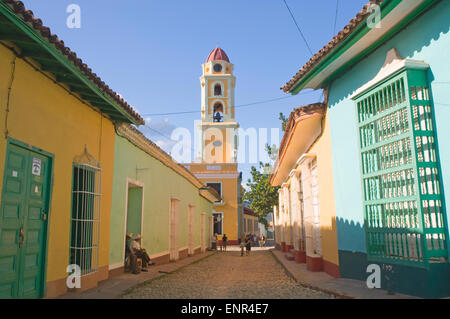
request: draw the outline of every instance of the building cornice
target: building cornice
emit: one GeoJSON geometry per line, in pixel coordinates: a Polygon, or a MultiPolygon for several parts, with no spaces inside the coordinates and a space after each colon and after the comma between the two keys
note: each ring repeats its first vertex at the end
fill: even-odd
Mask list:
{"type": "Polygon", "coordinates": [[[400,31],[411,22],[441,0],[371,0],[350,22],[345,28],[341,31],[326,45],[311,58],[281,89],[287,93],[296,94],[305,88],[310,88],[317,89],[324,88],[330,82],[376,49],[400,31]],[[379,5],[381,17],[381,27],[379,28],[369,25],[368,20],[374,16],[373,5],[379,5]]]}
{"type": "MultiPolygon", "coordinates": [[[[272,172],[269,179],[269,183],[273,185],[275,179],[279,172],[281,166],[284,165],[283,161],[284,161],[289,150],[288,150],[294,137],[295,131],[302,128],[302,122],[308,119],[313,118],[323,118],[325,116],[327,108],[326,104],[322,103],[318,103],[296,108],[290,115],[285,128],[285,132],[282,139],[278,153],[278,157],[273,166],[272,172]]],[[[320,134],[305,151],[306,153],[311,146],[320,136],[320,134]]],[[[290,167],[288,174],[291,170],[290,167]]],[[[300,156],[303,154],[297,154],[300,156]]]]}

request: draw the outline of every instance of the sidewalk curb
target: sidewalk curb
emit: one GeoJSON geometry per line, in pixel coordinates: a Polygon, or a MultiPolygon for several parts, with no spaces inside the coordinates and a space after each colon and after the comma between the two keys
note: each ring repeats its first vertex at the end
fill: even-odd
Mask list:
{"type": "Polygon", "coordinates": [[[284,270],[286,274],[296,282],[302,286],[307,288],[325,293],[330,294],[338,298],[343,299],[356,299],[356,297],[344,294],[334,291],[316,286],[310,284],[303,281],[298,280],[288,269],[278,258],[274,253],[273,250],[277,248],[273,249],[269,250],[272,256],[281,266],[284,270]]]}

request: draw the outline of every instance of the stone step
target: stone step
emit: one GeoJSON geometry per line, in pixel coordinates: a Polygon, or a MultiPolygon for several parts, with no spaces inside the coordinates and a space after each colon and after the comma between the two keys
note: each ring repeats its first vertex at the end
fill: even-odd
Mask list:
{"type": "Polygon", "coordinates": [[[290,252],[286,253],[285,252],[285,257],[286,259],[291,261],[294,260],[294,254],[290,252]]]}

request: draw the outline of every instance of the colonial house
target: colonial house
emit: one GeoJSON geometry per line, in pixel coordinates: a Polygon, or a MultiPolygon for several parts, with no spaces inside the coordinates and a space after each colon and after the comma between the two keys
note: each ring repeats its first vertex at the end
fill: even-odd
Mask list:
{"type": "MultiPolygon", "coordinates": [[[[296,94],[305,89],[325,89],[327,103],[332,154],[328,159],[334,168],[328,179],[334,186],[340,277],[366,281],[372,269],[379,269],[382,289],[424,297],[441,297],[450,295],[450,272],[448,242],[449,235],[448,218],[450,191],[450,128],[448,124],[450,91],[450,61],[446,54],[450,49],[450,2],[437,0],[378,0],[366,5],[348,25],[313,57],[282,89],[287,93],[296,94]]],[[[287,235],[284,240],[291,244],[287,235]]]]}
{"type": "Polygon", "coordinates": [[[0,148],[1,201],[0,214],[0,298],[29,298],[52,297],[65,293],[67,289],[68,264],[78,265],[78,273],[82,275],[81,282],[83,288],[94,287],[99,281],[108,278],[111,203],[114,163],[115,121],[139,125],[144,121],[119,95],[112,90],[57,37],[18,0],[0,0],[0,80],[1,129],[0,148]]]}
{"type": "Polygon", "coordinates": [[[248,207],[244,207],[243,220],[243,224],[242,228],[243,232],[242,231],[243,235],[250,234],[254,234],[258,235],[260,234],[259,229],[259,223],[257,215],[256,215],[252,209],[248,207]]]}
{"type": "Polygon", "coordinates": [[[126,233],[141,234],[142,238],[141,243],[150,255],[151,260],[157,264],[166,263],[204,252],[209,245],[213,226],[213,203],[222,200],[214,189],[207,187],[183,166],[175,162],[171,157],[132,126],[127,124],[117,124],[116,129],[114,163],[114,174],[112,194],[111,224],[110,245],[110,258],[109,270],[112,275],[123,273],[125,257],[126,233]]]}
{"type": "Polygon", "coordinates": [[[332,166],[330,161],[331,153],[331,139],[326,104],[318,103],[297,108],[290,114],[280,146],[279,153],[269,180],[272,186],[279,186],[279,205],[274,208],[274,217],[276,246],[284,252],[287,260],[294,260],[298,263],[306,263],[306,268],[311,271],[324,271],[334,277],[339,277],[334,191],[332,179],[332,166]]]}

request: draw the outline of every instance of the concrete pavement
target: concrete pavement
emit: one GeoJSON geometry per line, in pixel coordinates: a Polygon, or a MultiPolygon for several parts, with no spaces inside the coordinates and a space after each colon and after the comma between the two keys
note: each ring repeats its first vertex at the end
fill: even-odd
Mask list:
{"type": "Polygon", "coordinates": [[[364,281],[340,278],[335,278],[324,272],[312,272],[306,269],[306,264],[300,264],[294,261],[290,261],[286,259],[284,253],[277,249],[270,249],[270,251],[276,259],[283,267],[288,274],[300,284],[306,287],[328,293],[343,298],[372,299],[418,299],[417,297],[399,294],[388,294],[387,290],[377,289],[369,289],[364,281]]]}

